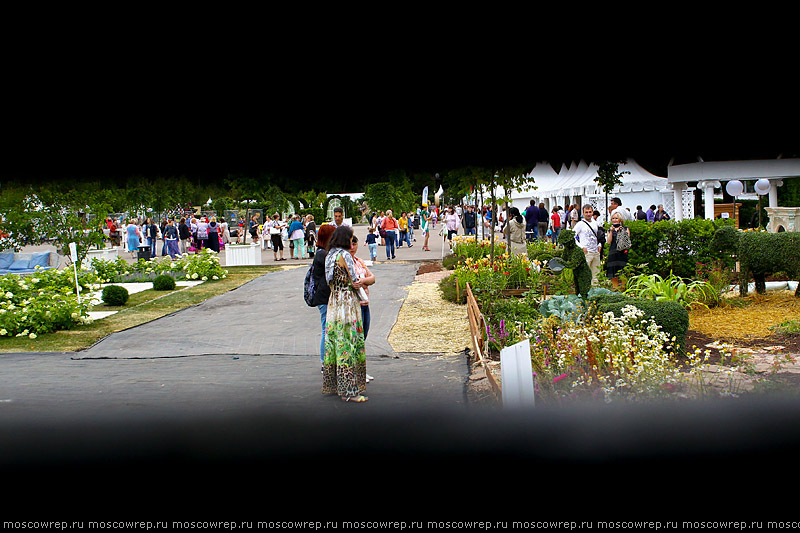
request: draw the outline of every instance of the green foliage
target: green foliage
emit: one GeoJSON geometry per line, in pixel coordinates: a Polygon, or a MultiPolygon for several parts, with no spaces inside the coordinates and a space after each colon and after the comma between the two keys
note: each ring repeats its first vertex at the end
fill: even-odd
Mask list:
{"type": "Polygon", "coordinates": [[[451,275],[439,281],[438,287],[444,300],[454,303],[464,304],[466,300],[466,289],[457,290],[458,280],[454,273],[451,275]]]}
{"type": "Polygon", "coordinates": [[[176,284],[175,280],[171,275],[163,274],[158,276],[153,279],[153,290],[164,291],[173,290],[176,288],[176,284]]]}
{"type": "MultiPolygon", "coordinates": [[[[62,329],[70,329],[77,325],[91,322],[88,313],[90,302],[87,298],[79,302],[75,292],[74,272],[67,270],[49,270],[39,272],[26,276],[11,274],[0,276],[0,336],[27,336],[33,339],[39,334],[62,329]]],[[[93,281],[93,275],[79,271],[79,285],[84,289],[97,288],[93,281]]]]}
{"type": "Polygon", "coordinates": [[[463,263],[466,258],[462,256],[459,256],[452,254],[444,257],[442,261],[442,267],[446,270],[452,270],[456,268],[459,263],[463,263]]]}
{"type": "Polygon", "coordinates": [[[622,309],[628,305],[632,305],[644,312],[645,318],[652,318],[670,338],[675,338],[674,343],[681,354],[685,348],[685,339],[689,326],[689,317],[687,309],[678,302],[670,301],[661,301],[639,298],[631,298],[618,293],[597,295],[590,298],[592,314],[600,314],[611,312],[616,316],[622,316],[622,309]]]}
{"type": "Polygon", "coordinates": [[[125,287],[117,285],[108,285],[102,289],[102,300],[106,305],[113,306],[121,306],[126,304],[129,298],[129,294],[125,287]]]}
{"type": "Polygon", "coordinates": [[[628,281],[625,294],[633,297],[650,299],[660,301],[674,301],[689,309],[695,303],[708,306],[703,301],[714,298],[715,290],[706,280],[696,280],[688,282],[672,274],[664,279],[657,274],[635,276],[628,281]]]}
{"type": "Polygon", "coordinates": [[[800,319],[790,319],[772,327],[775,332],[776,333],[784,335],[800,335],[800,319]]]}
{"type": "MultiPolygon", "coordinates": [[[[788,232],[772,233],[753,231],[751,232],[741,232],[739,239],[738,256],[742,274],[740,278],[740,288],[742,295],[747,294],[747,283],[751,273],[755,281],[757,292],[761,293],[765,291],[764,279],[767,274],[782,271],[795,281],[800,275],[800,232],[788,232]]],[[[800,296],[800,286],[797,287],[796,296],[800,296]]]]}
{"type": "Polygon", "coordinates": [[[539,309],[539,314],[544,317],[556,317],[563,321],[577,322],[582,317],[586,310],[585,303],[581,297],[577,295],[555,295],[541,302],[539,309]]]}
{"type": "Polygon", "coordinates": [[[691,278],[695,273],[695,266],[697,262],[707,263],[719,258],[721,253],[712,250],[712,242],[718,228],[731,222],[697,219],[677,221],[671,220],[652,223],[644,221],[625,222],[631,233],[632,247],[628,255],[628,264],[645,265],[644,274],[658,274],[665,278],[672,273],[683,278],[691,278]]]}
{"type": "Polygon", "coordinates": [[[389,181],[369,184],[366,188],[363,198],[371,212],[393,210],[396,219],[402,211],[410,211],[419,203],[418,194],[411,189],[410,183],[406,178],[399,181],[389,181]]]}

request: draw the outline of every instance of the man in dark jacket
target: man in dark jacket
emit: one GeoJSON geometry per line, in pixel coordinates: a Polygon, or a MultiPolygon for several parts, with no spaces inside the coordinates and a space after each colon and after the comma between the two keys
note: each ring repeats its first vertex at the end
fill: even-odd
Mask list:
{"type": "Polygon", "coordinates": [[[472,205],[468,205],[466,211],[463,216],[463,223],[465,232],[465,235],[475,235],[476,231],[476,214],[472,205]]]}
{"type": "Polygon", "coordinates": [[[544,203],[540,203],[539,206],[538,230],[539,236],[538,234],[539,239],[544,240],[548,239],[546,235],[549,224],[549,215],[544,203]]]}
{"type": "Polygon", "coordinates": [[[526,210],[525,214],[526,226],[526,237],[528,241],[536,239],[538,234],[539,210],[535,202],[532,198],[530,201],[530,205],[526,210]]]}

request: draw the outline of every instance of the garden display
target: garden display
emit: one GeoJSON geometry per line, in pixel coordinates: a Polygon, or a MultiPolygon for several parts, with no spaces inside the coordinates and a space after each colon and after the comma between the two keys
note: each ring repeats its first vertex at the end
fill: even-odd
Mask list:
{"type": "MultiPolygon", "coordinates": [[[[34,339],[40,334],[61,330],[68,330],[93,321],[89,313],[96,302],[86,294],[101,289],[100,285],[125,280],[151,281],[155,278],[170,278],[159,282],[159,286],[174,287],[175,279],[210,281],[226,278],[228,272],[221,267],[216,253],[206,249],[199,253],[184,256],[174,261],[167,256],[158,259],[140,260],[135,263],[129,263],[120,258],[113,261],[98,259],[91,262],[91,266],[83,264],[77,269],[47,269],[37,268],[30,275],[8,274],[0,276],[0,337],[17,337],[24,336],[34,339]],[[80,295],[76,291],[76,274],[80,295]]],[[[103,304],[115,306],[124,305],[128,298],[128,291],[118,286],[109,285],[103,288],[102,298],[103,304]]]]}
{"type": "MultiPolygon", "coordinates": [[[[489,241],[477,242],[472,237],[454,246],[453,274],[439,283],[444,297],[463,304],[468,285],[482,316],[483,351],[489,360],[498,361],[501,349],[528,338],[538,401],[560,404],[573,400],[634,401],[698,398],[709,394],[709,363],[730,363],[728,373],[745,372],[748,367],[742,350],[717,337],[711,322],[725,324],[724,317],[749,308],[755,314],[761,305],[771,304],[769,315],[777,320],[765,335],[798,335],[796,308],[782,296],[756,299],[732,298],[730,288],[737,283],[736,260],[742,264],[740,279],[755,278],[758,293],[763,277],[777,272],[795,281],[800,275],[800,234],[787,232],[780,234],[738,230],[723,222],[696,220],[630,223],[634,247],[619,292],[612,291],[601,272],[597,287],[584,286],[583,268],[591,275],[568,230],[562,231],[558,245],[537,241],[529,243],[527,255],[497,253],[493,263],[487,252],[489,241]],[[691,319],[708,333],[691,332],[691,319]],[[700,348],[688,340],[693,340],[702,339],[700,348]]],[[[756,330],[756,322],[772,323],[754,314],[752,318],[730,325],[756,330]]],[[[732,395],[735,387],[726,387],[716,393],[732,395]]],[[[731,332],[731,338],[739,340],[749,337],[731,332]]],[[[777,358],[778,366],[794,360],[777,358]]]]}

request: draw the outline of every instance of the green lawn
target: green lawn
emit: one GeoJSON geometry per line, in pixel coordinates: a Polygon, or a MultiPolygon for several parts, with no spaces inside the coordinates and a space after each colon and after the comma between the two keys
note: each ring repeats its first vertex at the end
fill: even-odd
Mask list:
{"type": "Polygon", "coordinates": [[[132,294],[125,306],[113,307],[99,304],[93,310],[116,310],[115,314],[84,326],[79,326],[71,330],[65,330],[39,335],[36,339],[9,337],[0,337],[0,353],[19,352],[67,352],[78,351],[86,348],[108,335],[161,317],[200,303],[212,297],[234,289],[262,275],[283,268],[275,266],[242,266],[240,267],[227,267],[228,273],[227,278],[215,281],[209,281],[190,288],[178,288],[173,291],[162,291],[148,290],[132,294]]]}

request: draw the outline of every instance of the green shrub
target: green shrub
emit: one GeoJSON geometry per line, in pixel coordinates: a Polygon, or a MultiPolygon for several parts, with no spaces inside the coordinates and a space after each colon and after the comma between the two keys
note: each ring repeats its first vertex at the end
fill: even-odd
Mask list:
{"type": "Polygon", "coordinates": [[[609,295],[600,295],[589,299],[595,304],[592,308],[594,312],[601,313],[612,312],[616,316],[621,316],[623,308],[628,305],[632,305],[644,312],[646,318],[653,317],[655,321],[670,338],[675,338],[675,347],[681,355],[685,350],[685,340],[689,325],[689,318],[688,311],[679,303],[672,301],[658,301],[646,299],[630,298],[620,294],[613,294],[609,295]]]}
{"type": "Polygon", "coordinates": [[[453,273],[451,275],[439,281],[438,286],[443,298],[447,301],[454,303],[464,303],[466,300],[466,292],[463,288],[460,292],[457,289],[457,278],[453,273]],[[460,302],[458,296],[460,296],[460,302]]]}
{"type": "Polygon", "coordinates": [[[105,304],[111,306],[121,306],[128,302],[129,296],[127,289],[118,285],[107,285],[102,292],[102,299],[105,304]]]}
{"type": "Polygon", "coordinates": [[[153,279],[153,289],[156,290],[163,291],[174,290],[176,287],[176,283],[173,277],[165,274],[163,274],[158,276],[153,279]]]}
{"type": "MultiPolygon", "coordinates": [[[[751,274],[755,282],[756,291],[762,295],[765,291],[765,276],[772,273],[783,271],[791,278],[796,280],[800,275],[800,232],[782,232],[778,233],[756,232],[742,232],[739,237],[738,256],[742,274],[740,278],[740,295],[747,295],[747,285],[751,274]]],[[[794,295],[800,296],[800,284],[794,295]]]]}
{"type": "Polygon", "coordinates": [[[721,257],[710,248],[712,241],[718,228],[732,223],[733,221],[696,219],[678,221],[672,220],[651,223],[644,221],[636,221],[625,223],[631,232],[632,247],[628,255],[628,264],[647,265],[642,274],[658,274],[665,278],[672,273],[683,278],[690,278],[694,276],[696,262],[708,263],[721,257]]]}
{"type": "Polygon", "coordinates": [[[458,256],[453,254],[445,256],[442,260],[442,267],[446,270],[453,270],[457,267],[459,263],[463,263],[466,258],[462,256],[458,256]]]}

